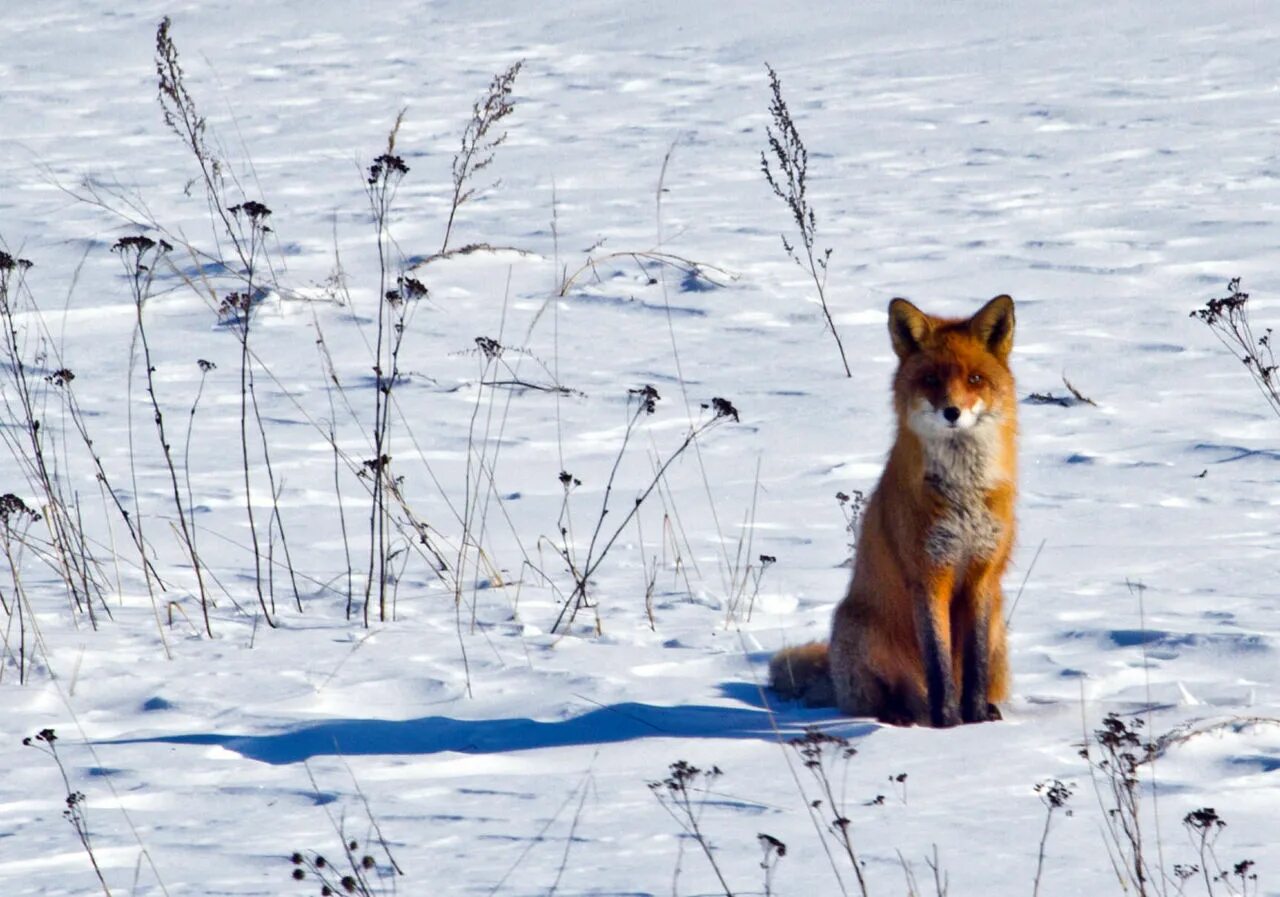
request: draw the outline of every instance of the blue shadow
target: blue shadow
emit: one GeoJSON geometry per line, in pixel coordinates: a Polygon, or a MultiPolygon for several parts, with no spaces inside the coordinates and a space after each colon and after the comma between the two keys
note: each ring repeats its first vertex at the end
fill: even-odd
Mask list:
{"type": "Polygon", "coordinates": [[[525,718],[462,720],[439,716],[400,721],[369,719],[338,719],[308,724],[275,733],[260,735],[230,735],[203,733],[107,741],[102,744],[164,744],[215,745],[267,764],[289,764],[324,755],[430,754],[444,752],[486,754],[543,748],[608,744],[654,737],[776,740],[779,733],[785,738],[802,736],[805,727],[820,725],[826,731],[852,739],[862,737],[878,728],[878,724],[835,716],[833,710],[788,708],[772,716],[764,709],[693,706],[665,707],[639,703],[623,703],[602,707],[568,719],[546,723],[525,718]]]}

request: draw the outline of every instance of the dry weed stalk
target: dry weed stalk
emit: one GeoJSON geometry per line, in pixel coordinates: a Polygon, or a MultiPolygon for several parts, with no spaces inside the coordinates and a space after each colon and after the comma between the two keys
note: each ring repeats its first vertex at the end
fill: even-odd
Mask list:
{"type": "Polygon", "coordinates": [[[1230,279],[1227,296],[1208,300],[1204,307],[1191,312],[1191,316],[1204,322],[1219,340],[1248,370],[1252,379],[1274,413],[1280,416],[1280,371],[1275,354],[1272,328],[1267,327],[1259,337],[1250,319],[1248,306],[1249,294],[1241,290],[1241,278],[1230,279]]]}
{"type": "Polygon", "coordinates": [[[506,140],[507,132],[495,130],[515,109],[512,97],[515,81],[523,65],[523,60],[514,63],[502,72],[494,76],[485,95],[473,105],[472,118],[464,129],[459,150],[452,161],[452,176],[453,192],[450,210],[440,251],[443,256],[447,251],[456,215],[460,207],[474,197],[478,188],[470,185],[474,177],[492,164],[496,151],[506,140]]]}
{"type": "Polygon", "coordinates": [[[50,757],[57,767],[62,779],[66,793],[63,817],[72,827],[91,864],[100,886],[106,897],[111,897],[111,893],[97,859],[91,840],[85,808],[85,795],[71,786],[65,765],[58,753],[55,743],[58,739],[53,729],[47,727],[35,735],[23,739],[23,744],[41,751],[50,757]]]}
{"type": "MultiPolygon", "coordinates": [[[[579,560],[568,522],[569,500],[573,490],[582,483],[568,471],[561,471],[559,478],[565,491],[557,524],[559,538],[554,550],[565,564],[574,582],[574,586],[550,630],[557,633],[561,626],[571,624],[582,609],[594,607],[590,600],[590,582],[619,537],[639,512],[645,501],[662,482],[668,468],[688,449],[710,430],[728,421],[739,421],[738,411],[729,400],[717,397],[702,407],[712,415],[693,425],[679,445],[659,464],[653,477],[630,505],[626,513],[610,535],[605,535],[604,522],[610,511],[610,503],[617,474],[631,438],[641,419],[654,413],[660,397],[655,388],[647,384],[628,392],[628,404],[631,410],[618,451],[606,482],[600,506],[585,555],[579,560]]],[[[600,632],[600,621],[597,613],[596,632],[600,632]]]]}
{"type": "Polygon", "coordinates": [[[25,341],[30,337],[25,323],[19,324],[19,303],[23,296],[34,307],[26,282],[26,274],[33,266],[30,261],[0,250],[0,351],[4,370],[14,389],[0,391],[9,426],[0,427],[0,433],[31,486],[41,497],[41,515],[48,529],[52,552],[43,556],[65,584],[71,606],[76,613],[86,613],[93,628],[99,626],[94,602],[95,596],[110,616],[95,567],[97,562],[81,525],[76,494],[67,494],[56,469],[57,452],[52,441],[56,438],[42,420],[43,397],[39,391],[54,381],[31,376],[25,341]],[[16,409],[10,396],[16,397],[16,409]]]}
{"type": "Polygon", "coordinates": [[[708,838],[701,826],[701,818],[705,809],[708,786],[724,774],[716,765],[705,771],[682,760],[670,764],[670,773],[664,780],[651,782],[647,785],[665,811],[676,821],[684,832],[698,844],[717,878],[726,897],[734,897],[715,856],[708,838]]]}
{"type": "Polygon", "coordinates": [[[210,600],[205,587],[203,570],[194,539],[194,521],[188,521],[189,505],[184,508],[171,446],[166,432],[163,412],[156,393],[154,360],[144,321],[144,308],[151,294],[157,264],[173,247],[164,240],[156,241],[140,235],[120,238],[112,247],[120,256],[128,280],[135,309],[135,333],[142,350],[147,392],[153,412],[153,419],[169,475],[172,494],[183,544],[190,559],[196,579],[205,632],[209,637],[213,636],[209,612],[210,600]]]}
{"type": "Polygon", "coordinates": [[[799,266],[811,275],[828,328],[836,342],[841,361],[847,377],[852,376],[843,345],[829,308],[825,291],[831,248],[816,252],[816,215],[807,197],[807,172],[808,152],[782,95],[780,79],[774,69],[766,64],[770,79],[771,99],[769,109],[773,125],[766,130],[770,150],[761,153],[761,169],[774,194],[786,204],[799,234],[799,249],[783,234],[782,243],[787,255],[799,266]]]}

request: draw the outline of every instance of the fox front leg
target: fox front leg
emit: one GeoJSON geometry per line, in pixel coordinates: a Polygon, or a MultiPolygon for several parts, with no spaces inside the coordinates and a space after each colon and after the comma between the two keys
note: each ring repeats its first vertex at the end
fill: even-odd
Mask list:
{"type": "Polygon", "coordinates": [[[960,714],[964,723],[983,722],[1000,719],[999,711],[988,700],[991,673],[990,656],[990,621],[989,612],[983,612],[979,603],[979,611],[974,616],[963,646],[963,682],[960,699],[960,714]]]}
{"type": "Polygon", "coordinates": [[[962,667],[960,705],[961,717],[965,723],[999,720],[1002,716],[991,700],[993,678],[1000,676],[1000,671],[993,669],[993,651],[1003,640],[1003,627],[993,635],[993,623],[997,623],[1001,605],[1000,576],[1007,553],[1007,548],[992,561],[975,563],[967,572],[963,586],[956,596],[957,605],[953,609],[953,620],[963,620],[958,637],[954,621],[951,634],[962,639],[956,655],[962,667]]]}
{"type": "Polygon", "coordinates": [[[962,721],[952,661],[950,613],[949,609],[954,578],[950,572],[939,571],[924,585],[922,600],[917,602],[917,630],[924,670],[931,726],[938,728],[954,726],[962,721]]]}

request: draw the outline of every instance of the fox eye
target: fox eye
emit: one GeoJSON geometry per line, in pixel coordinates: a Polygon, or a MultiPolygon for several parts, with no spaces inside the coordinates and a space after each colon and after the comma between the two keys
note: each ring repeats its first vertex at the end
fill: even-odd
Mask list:
{"type": "Polygon", "coordinates": [[[941,383],[940,377],[934,372],[929,372],[923,375],[922,382],[925,387],[930,389],[937,388],[941,383]]]}
{"type": "Polygon", "coordinates": [[[982,375],[978,373],[971,373],[968,378],[968,383],[975,386],[980,385],[984,379],[982,375]]]}

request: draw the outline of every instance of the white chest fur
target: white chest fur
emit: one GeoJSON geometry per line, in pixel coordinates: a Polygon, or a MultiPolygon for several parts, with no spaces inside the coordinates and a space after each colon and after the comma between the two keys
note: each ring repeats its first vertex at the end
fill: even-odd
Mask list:
{"type": "Polygon", "coordinates": [[[969,558],[988,558],[995,552],[1002,535],[1002,525],[987,506],[987,495],[998,482],[1002,467],[997,422],[989,416],[971,427],[934,434],[923,442],[925,453],[925,485],[941,499],[942,511],[926,533],[926,551],[935,564],[960,565],[969,558]]]}

